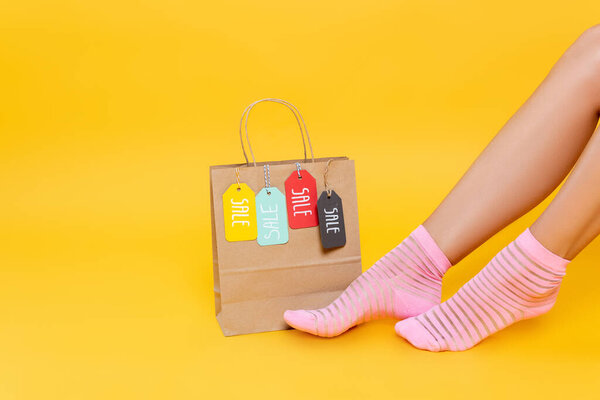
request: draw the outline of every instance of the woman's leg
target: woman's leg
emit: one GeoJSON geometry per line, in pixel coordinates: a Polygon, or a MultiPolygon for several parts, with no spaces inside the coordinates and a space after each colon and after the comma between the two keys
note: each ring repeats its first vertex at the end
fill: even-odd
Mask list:
{"type": "Polygon", "coordinates": [[[600,233],[600,127],[593,135],[564,185],[548,207],[532,226],[504,249],[480,272],[447,301],[416,317],[399,322],[395,330],[418,348],[435,351],[468,349],[486,337],[521,319],[531,318],[545,313],[554,305],[568,262],[573,258],[600,233]]]}
{"type": "Polygon", "coordinates": [[[314,310],[287,310],[283,317],[292,327],[321,336],[335,336],[362,322],[381,317],[407,318],[421,313],[440,303],[442,278],[447,269],[506,225],[526,212],[542,200],[563,180],[585,146],[596,124],[600,105],[599,53],[600,45],[600,27],[596,27],[583,34],[566,52],[532,96],[499,133],[431,216],[407,238],[360,276],[336,299],[326,307],[314,310]]]}
{"type": "Polygon", "coordinates": [[[439,206],[423,224],[452,263],[456,263],[504,227],[530,210],[551,193],[570,171],[589,139],[596,125],[600,108],[600,25],[588,30],[568,49],[534,93],[508,122],[485,149],[439,206]]]}
{"type": "Polygon", "coordinates": [[[531,232],[543,245],[554,253],[564,258],[571,260],[596,237],[600,234],[600,128],[598,128],[591,139],[568,179],[552,202],[531,227],[531,232]]]}

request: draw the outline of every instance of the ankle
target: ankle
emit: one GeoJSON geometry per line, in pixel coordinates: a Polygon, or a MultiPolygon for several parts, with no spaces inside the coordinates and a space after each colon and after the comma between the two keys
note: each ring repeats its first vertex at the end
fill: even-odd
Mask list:
{"type": "Polygon", "coordinates": [[[416,243],[423,251],[427,256],[429,262],[421,267],[427,267],[427,264],[430,264],[431,272],[437,278],[441,279],[450,267],[453,265],[437,242],[424,225],[420,225],[410,234],[409,238],[413,239],[416,243]]]}

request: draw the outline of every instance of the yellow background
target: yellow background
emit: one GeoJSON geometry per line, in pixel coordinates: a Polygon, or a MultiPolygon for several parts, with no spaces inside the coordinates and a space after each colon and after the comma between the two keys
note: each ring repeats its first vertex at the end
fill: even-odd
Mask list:
{"type": "MultiPolygon", "coordinates": [[[[584,29],[600,21],[599,1],[303,1],[66,1],[3,1],[0,11],[0,399],[415,398],[522,398],[549,397],[598,398],[600,394],[600,314],[597,282],[600,247],[595,242],[572,263],[556,308],[548,315],[507,328],[468,352],[435,354],[416,350],[394,334],[392,320],[372,322],[331,341],[289,331],[224,338],[213,315],[208,166],[243,161],[236,134],[238,119],[245,105],[261,97],[277,96],[295,103],[306,117],[317,157],[346,155],[356,160],[364,270],[426,218],[490,139],[540,82],[561,53],[584,29]]],[[[302,152],[295,127],[288,113],[276,105],[260,105],[250,120],[251,137],[259,160],[297,158],[302,152]]],[[[539,214],[541,207],[486,243],[446,276],[443,297],[448,297],[539,214]]]]}

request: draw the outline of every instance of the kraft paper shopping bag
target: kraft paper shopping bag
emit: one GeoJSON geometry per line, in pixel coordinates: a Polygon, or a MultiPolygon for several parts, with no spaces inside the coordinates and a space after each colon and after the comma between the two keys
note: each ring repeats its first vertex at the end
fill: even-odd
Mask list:
{"type": "MultiPolygon", "coordinates": [[[[214,288],[216,316],[225,336],[288,329],[282,314],[287,309],[312,309],[326,306],[340,294],[361,272],[361,261],[355,171],[354,162],[346,157],[314,158],[303,118],[297,109],[289,103],[278,99],[262,99],[248,106],[244,112],[240,126],[240,138],[246,163],[210,166],[214,288]],[[247,125],[248,115],[255,105],[268,101],[284,105],[291,110],[300,127],[304,146],[304,159],[280,161],[256,162],[246,131],[246,137],[251,160],[247,156],[241,128],[247,125]],[[313,177],[317,195],[325,190],[325,182],[343,202],[343,217],[345,241],[338,247],[328,249],[323,246],[319,225],[318,216],[311,217],[309,190],[302,187],[295,192],[286,191],[286,180],[309,186],[313,177]],[[278,225],[279,233],[273,230],[274,226],[284,220],[280,209],[270,204],[264,208],[264,203],[259,200],[259,213],[277,215],[282,218],[256,218],[249,212],[256,212],[256,203],[251,204],[249,191],[236,198],[224,195],[230,188],[235,195],[244,184],[256,195],[265,190],[286,196],[288,216],[299,219],[305,217],[307,227],[291,228],[288,220],[285,227],[278,225]],[[288,241],[261,240],[260,234],[280,233],[284,228],[288,241]],[[245,229],[245,236],[226,236],[226,229],[245,229]],[[266,229],[253,229],[252,224],[261,221],[269,224],[266,229]],[[307,141],[310,149],[310,159],[306,155],[307,141]]],[[[339,232],[334,226],[329,229],[333,232],[339,232]]],[[[280,198],[276,205],[283,207],[280,198]]]]}

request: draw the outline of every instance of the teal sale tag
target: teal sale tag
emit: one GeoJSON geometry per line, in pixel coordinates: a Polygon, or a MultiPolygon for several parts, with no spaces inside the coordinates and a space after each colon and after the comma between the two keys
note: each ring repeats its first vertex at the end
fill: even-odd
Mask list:
{"type": "Polygon", "coordinates": [[[275,187],[265,187],[257,194],[255,199],[257,220],[257,227],[258,231],[257,240],[258,244],[262,246],[282,244],[287,243],[289,238],[287,214],[285,196],[275,187]]]}

